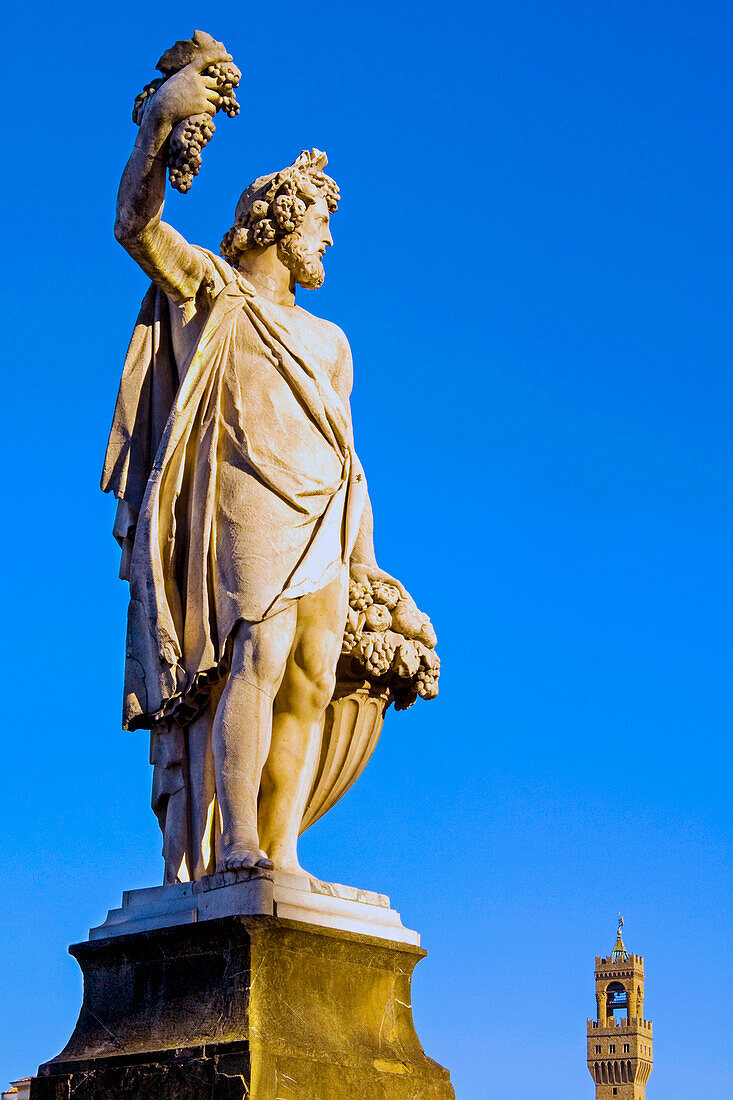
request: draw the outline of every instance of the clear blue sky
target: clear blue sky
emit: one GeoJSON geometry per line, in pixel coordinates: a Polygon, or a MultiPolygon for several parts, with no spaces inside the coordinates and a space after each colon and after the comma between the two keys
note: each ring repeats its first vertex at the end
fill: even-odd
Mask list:
{"type": "Polygon", "coordinates": [[[444,668],[440,700],[388,718],[378,752],[355,790],[303,839],[303,860],[318,876],[385,891],[430,952],[414,978],[415,1021],[427,1052],[450,1068],[459,1100],[577,1100],[594,1095],[585,1064],[585,1017],[594,1010],[593,957],[612,948],[617,908],[625,913],[628,948],[647,957],[647,1012],[654,1022],[656,1063],[648,1099],[729,1098],[730,874],[731,461],[733,9],[726,3],[573,0],[363,4],[51,4],[44,1],[5,16],[4,265],[6,271],[3,475],[6,522],[2,571],[5,725],[3,981],[0,1085],[58,1052],[71,1032],[81,998],[77,967],[65,953],[128,889],[160,881],[159,833],[150,809],[146,735],[120,732],[125,595],[112,534],[113,505],[97,485],[123,355],[146,280],[111,236],[116,184],[134,137],[130,106],[163,49],[200,26],[225,40],[244,72],[241,116],[221,121],[190,195],[171,197],[166,216],[192,240],[216,248],[242,186],[314,145],[327,150],[343,195],[323,289],[300,303],[340,323],[352,342],[356,367],[354,418],[376,512],[378,557],[434,616],[444,668]]]}

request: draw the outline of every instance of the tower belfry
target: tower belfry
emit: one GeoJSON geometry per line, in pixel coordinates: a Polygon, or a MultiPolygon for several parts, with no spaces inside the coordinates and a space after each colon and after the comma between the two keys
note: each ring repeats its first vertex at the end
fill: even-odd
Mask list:
{"type": "Polygon", "coordinates": [[[619,914],[618,935],[610,957],[596,957],[595,977],[597,1009],[597,1019],[587,1021],[587,1064],[596,1086],[596,1100],[644,1100],[647,1081],[653,1067],[652,1048],[652,1023],[643,1017],[644,987],[643,957],[628,954],[622,938],[623,920],[619,914]]]}

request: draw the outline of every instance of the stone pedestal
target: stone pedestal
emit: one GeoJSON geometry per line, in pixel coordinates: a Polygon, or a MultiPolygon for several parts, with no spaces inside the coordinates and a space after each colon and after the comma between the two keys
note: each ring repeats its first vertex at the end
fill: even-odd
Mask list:
{"type": "Polygon", "coordinates": [[[413,1026],[410,997],[411,972],[426,952],[415,945],[265,914],[221,917],[94,939],[70,948],[84,973],[84,999],[77,1027],[62,1054],[41,1067],[32,1087],[32,1100],[281,1100],[454,1100],[448,1072],[424,1054],[413,1026]]]}
{"type": "Polygon", "coordinates": [[[109,911],[104,924],[90,930],[90,939],[94,940],[187,923],[202,922],[229,916],[271,915],[328,928],[334,928],[419,946],[419,934],[403,926],[399,914],[391,908],[389,898],[385,895],[336,883],[323,882],[307,875],[255,869],[251,871],[217,873],[196,882],[154,887],[124,892],[121,907],[109,911]]]}

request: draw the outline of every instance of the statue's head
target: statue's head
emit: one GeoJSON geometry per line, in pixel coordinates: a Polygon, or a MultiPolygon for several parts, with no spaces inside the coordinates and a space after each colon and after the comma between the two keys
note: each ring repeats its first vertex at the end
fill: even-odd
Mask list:
{"type": "Polygon", "coordinates": [[[323,256],[326,247],[332,243],[329,226],[329,215],[336,210],[339,198],[338,186],[323,170],[327,163],[326,154],[314,149],[310,152],[304,151],[291,166],[279,172],[255,180],[242,194],[237,205],[234,224],[221,241],[221,255],[236,268],[247,252],[275,247],[282,262],[288,267],[297,283],[306,288],[319,288],[324,280],[323,256]]]}

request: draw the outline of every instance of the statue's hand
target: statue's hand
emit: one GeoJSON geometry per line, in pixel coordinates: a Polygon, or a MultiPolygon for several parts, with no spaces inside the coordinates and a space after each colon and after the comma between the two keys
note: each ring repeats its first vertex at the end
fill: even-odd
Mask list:
{"type": "MultiPolygon", "coordinates": [[[[351,579],[358,585],[368,585],[377,610],[385,611],[388,623],[391,615],[391,630],[405,638],[420,642],[429,649],[434,649],[437,642],[437,637],[429,617],[419,609],[400,581],[373,564],[351,563],[350,570],[351,579]],[[387,585],[392,592],[385,591],[387,585]]],[[[369,622],[369,616],[373,616],[373,611],[363,592],[353,591],[350,584],[350,607],[353,612],[366,611],[367,631],[385,629],[377,622],[369,622]]],[[[362,629],[358,622],[352,625],[362,629]]]]}
{"type": "Polygon", "coordinates": [[[376,581],[381,581],[391,585],[398,589],[402,598],[414,604],[414,601],[400,581],[380,568],[375,564],[371,565],[352,562],[350,566],[350,575],[355,581],[362,582],[366,582],[370,584],[376,581]]]}
{"type": "Polygon", "coordinates": [[[231,60],[231,56],[220,48],[203,50],[195,60],[167,79],[150,98],[145,109],[143,125],[166,126],[171,129],[187,117],[203,114],[214,115],[220,102],[219,83],[214,77],[204,75],[202,70],[213,64],[231,60]]]}

